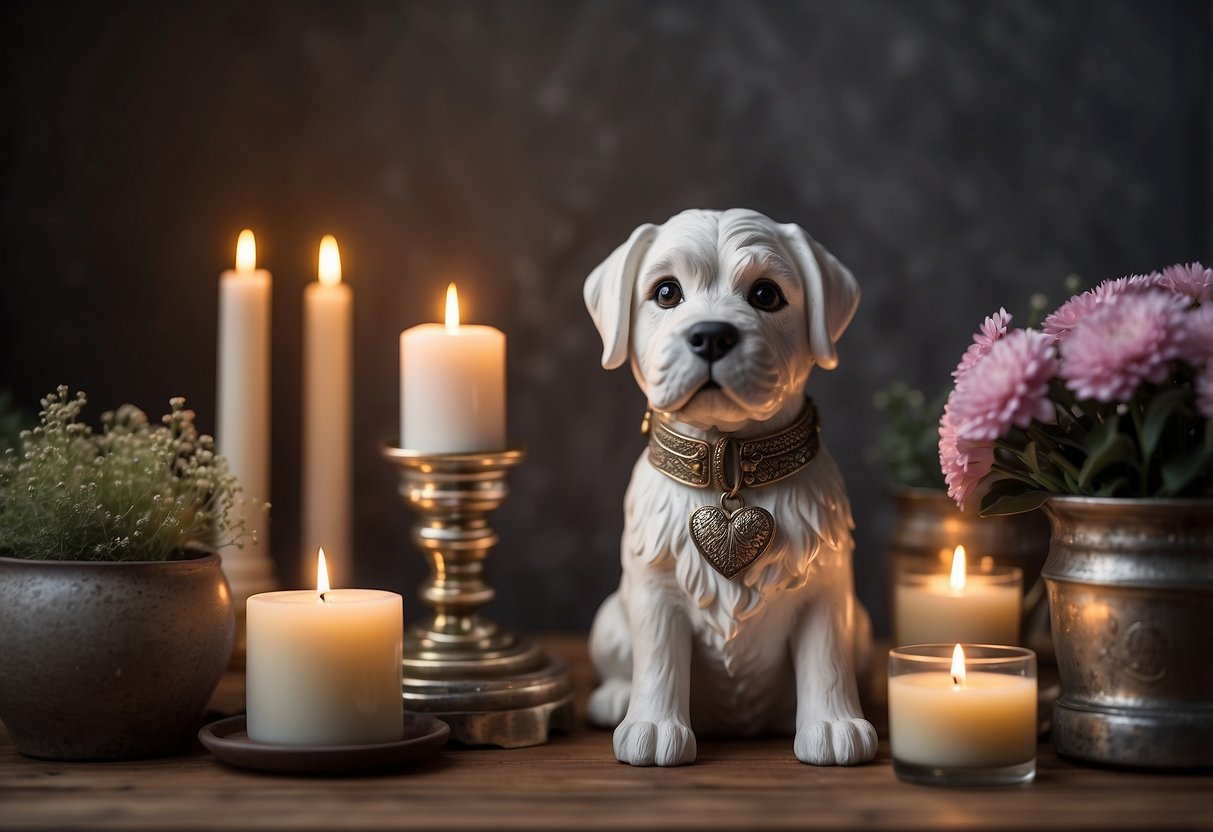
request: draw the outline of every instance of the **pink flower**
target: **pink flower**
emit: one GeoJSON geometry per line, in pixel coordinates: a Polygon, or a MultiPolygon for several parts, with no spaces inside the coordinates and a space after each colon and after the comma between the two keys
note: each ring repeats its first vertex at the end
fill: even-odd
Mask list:
{"type": "Polygon", "coordinates": [[[1128,401],[1142,382],[1162,383],[1170,373],[1171,362],[1182,355],[1182,344],[1185,339],[1185,320],[1186,298],[1164,291],[1150,291],[1142,294],[1126,295],[1104,303],[1080,321],[1061,343],[1061,375],[1078,398],[1107,402],[1128,401]]]}
{"type": "Polygon", "coordinates": [[[1137,294],[1163,285],[1163,276],[1158,273],[1152,273],[1148,275],[1135,275],[1106,280],[1092,289],[1073,297],[1046,318],[1042,325],[1042,330],[1047,334],[1059,340],[1063,338],[1084,318],[1108,300],[1126,294],[1137,294]]]}
{"type": "Polygon", "coordinates": [[[1182,357],[1194,366],[1199,367],[1213,361],[1213,304],[1205,304],[1184,314],[1184,332],[1182,342],[1183,353],[1182,357]]]}
{"type": "Polygon", "coordinates": [[[1210,361],[1196,377],[1197,410],[1205,417],[1213,419],[1213,361],[1210,361]]]}
{"type": "Polygon", "coordinates": [[[993,443],[988,441],[963,440],[958,437],[951,416],[950,401],[944,411],[939,430],[939,452],[941,469],[944,475],[949,495],[961,509],[965,509],[985,476],[992,470],[994,460],[993,443]]]}
{"type": "Polygon", "coordinates": [[[1213,303],[1206,303],[1186,313],[1184,319],[1183,358],[1199,370],[1195,380],[1197,410],[1203,415],[1213,419],[1213,303]]]}
{"type": "Polygon", "coordinates": [[[980,328],[979,332],[973,336],[973,343],[968,347],[956,369],[952,372],[953,379],[958,379],[979,362],[984,356],[988,354],[993,344],[1006,334],[1008,326],[1013,318],[1005,309],[1000,307],[999,311],[993,315],[986,318],[980,328]]]}
{"type": "Polygon", "coordinates": [[[1006,434],[1011,427],[1027,428],[1032,420],[1051,424],[1056,416],[1053,404],[1048,398],[1049,380],[1057,372],[1058,364],[1052,338],[1034,330],[1015,330],[993,344],[977,370],[967,373],[958,380],[949,403],[959,439],[992,441],[1006,434]]]}
{"type": "Polygon", "coordinates": [[[1213,269],[1206,268],[1199,261],[1187,264],[1175,264],[1164,269],[1161,276],[1163,285],[1175,292],[1185,296],[1198,303],[1205,303],[1213,299],[1213,269]]]}

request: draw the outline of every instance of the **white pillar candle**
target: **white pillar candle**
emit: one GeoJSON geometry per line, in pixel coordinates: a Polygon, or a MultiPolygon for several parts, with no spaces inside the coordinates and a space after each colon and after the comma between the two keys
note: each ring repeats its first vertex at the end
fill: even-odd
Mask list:
{"type": "Polygon", "coordinates": [[[994,568],[988,573],[967,574],[964,547],[959,545],[955,550],[951,574],[932,574],[906,570],[898,576],[895,588],[894,643],[900,645],[947,642],[1014,644],[1018,642],[1022,592],[1022,571],[1016,568],[994,568]]]}
{"type": "Polygon", "coordinates": [[[247,734],[252,741],[282,745],[325,746],[379,743],[400,740],[403,733],[403,704],[401,692],[401,670],[403,619],[401,596],[392,592],[361,589],[329,589],[321,567],[317,591],[290,591],[259,594],[248,599],[247,698],[247,734]]]}
{"type": "Polygon", "coordinates": [[[1037,695],[1034,662],[1029,676],[966,669],[961,651],[959,669],[890,674],[888,696],[891,753],[895,761],[928,768],[959,769],[999,768],[1021,765],[1035,758],[1037,731],[1036,713],[1037,695]]]}
{"type": "Polygon", "coordinates": [[[219,293],[217,416],[215,436],[217,450],[224,455],[242,488],[245,505],[237,507],[250,529],[256,529],[256,541],[245,539],[242,548],[228,548],[223,551],[223,566],[240,610],[248,595],[276,587],[269,543],[268,513],[265,509],[252,510],[247,503],[262,504],[270,500],[269,456],[270,410],[270,325],[271,277],[268,271],[256,268],[255,237],[247,228],[240,234],[236,251],[236,268],[221,274],[219,293]]]}
{"type": "Polygon", "coordinates": [[[446,324],[423,324],[404,331],[400,338],[401,364],[401,446],[408,449],[439,453],[496,451],[505,449],[505,336],[501,331],[489,326],[460,324],[456,286],[448,286],[446,324]]]}
{"type": "Polygon", "coordinates": [[[304,302],[303,455],[302,486],[302,543],[308,562],[321,545],[326,549],[330,574],[334,584],[351,580],[353,554],[350,527],[351,482],[352,332],[352,291],[342,280],[340,256],[335,238],[326,235],[320,243],[317,281],[306,286],[304,302]]]}

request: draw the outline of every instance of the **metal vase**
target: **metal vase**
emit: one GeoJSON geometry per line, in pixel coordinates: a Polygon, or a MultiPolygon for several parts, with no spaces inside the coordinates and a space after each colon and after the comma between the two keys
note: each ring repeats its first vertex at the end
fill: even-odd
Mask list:
{"type": "Polygon", "coordinates": [[[1136,500],[1054,496],[1045,506],[1052,523],[1051,549],[1043,572],[1048,588],[1056,653],[1063,691],[1055,707],[1053,740],[1060,755],[1101,764],[1165,769],[1213,767],[1213,536],[1213,500],[1136,500]]]}

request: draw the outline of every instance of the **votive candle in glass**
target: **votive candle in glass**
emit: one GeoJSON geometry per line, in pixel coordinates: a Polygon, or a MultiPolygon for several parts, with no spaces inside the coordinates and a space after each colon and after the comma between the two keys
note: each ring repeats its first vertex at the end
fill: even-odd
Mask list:
{"type": "Polygon", "coordinates": [[[906,568],[897,576],[894,591],[894,645],[961,642],[995,644],[1018,644],[1022,611],[1023,572],[1017,567],[988,566],[984,571],[969,573],[966,567],[964,547],[956,547],[951,573],[945,573],[926,569],[906,568]]]}
{"type": "Polygon", "coordinates": [[[889,726],[894,772],[905,781],[936,785],[997,785],[1029,782],[1035,778],[1037,731],[1037,677],[1035,652],[1025,648],[993,645],[925,644],[895,648],[890,651],[888,690],[889,726]]]}

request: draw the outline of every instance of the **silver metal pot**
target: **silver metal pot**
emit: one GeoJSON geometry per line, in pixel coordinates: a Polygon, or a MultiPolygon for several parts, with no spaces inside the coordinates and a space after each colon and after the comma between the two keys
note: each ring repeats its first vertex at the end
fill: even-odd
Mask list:
{"type": "Polygon", "coordinates": [[[1148,500],[1054,497],[1045,506],[1053,525],[1050,552],[1043,571],[1049,593],[1053,635],[1063,690],[1054,712],[1053,740],[1059,754],[1094,763],[1153,768],[1213,768],[1213,500],[1148,500]]]}

